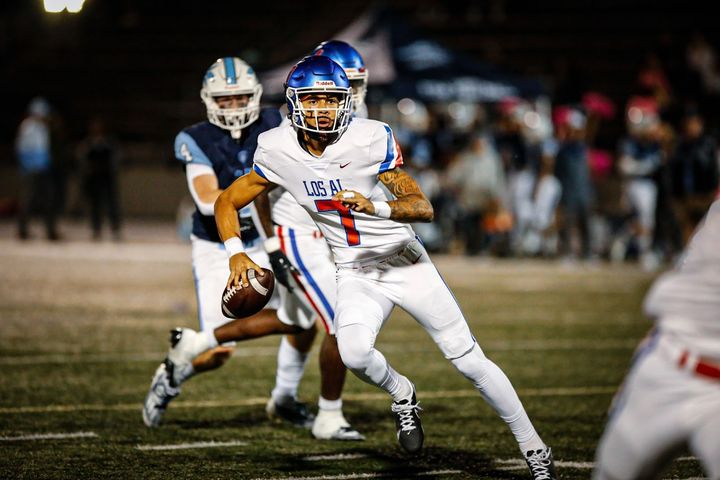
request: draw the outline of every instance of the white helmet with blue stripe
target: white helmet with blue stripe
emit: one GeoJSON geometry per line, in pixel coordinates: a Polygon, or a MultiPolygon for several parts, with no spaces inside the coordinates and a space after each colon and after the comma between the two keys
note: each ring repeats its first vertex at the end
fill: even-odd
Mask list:
{"type": "Polygon", "coordinates": [[[234,138],[240,138],[242,129],[254,122],[259,116],[262,87],[254,71],[246,62],[236,57],[225,57],[217,60],[208,68],[204,77],[200,95],[206,107],[209,122],[219,127],[230,131],[234,138]],[[216,101],[216,97],[248,95],[248,105],[238,108],[221,108],[216,101]]]}

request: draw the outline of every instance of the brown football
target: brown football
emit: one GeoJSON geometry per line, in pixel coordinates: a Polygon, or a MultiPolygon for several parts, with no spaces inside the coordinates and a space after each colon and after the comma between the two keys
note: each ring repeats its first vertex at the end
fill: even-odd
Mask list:
{"type": "Polygon", "coordinates": [[[255,271],[250,269],[248,272],[249,287],[240,288],[233,286],[224,290],[222,297],[222,311],[225,316],[229,318],[243,318],[251,316],[263,309],[273,295],[275,281],[273,273],[270,269],[263,268],[265,276],[256,276],[255,271]]]}

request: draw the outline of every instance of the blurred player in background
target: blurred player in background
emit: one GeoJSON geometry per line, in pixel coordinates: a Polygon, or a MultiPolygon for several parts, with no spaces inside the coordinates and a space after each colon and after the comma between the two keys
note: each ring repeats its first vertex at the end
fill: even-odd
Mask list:
{"type": "MultiPolygon", "coordinates": [[[[274,415],[306,428],[312,428],[314,417],[296,398],[298,387],[315,333],[315,317],[302,316],[288,308],[280,308],[280,295],[275,294],[264,310],[253,316],[228,325],[229,320],[221,311],[221,296],[228,276],[227,255],[216,229],[213,208],[215,200],[235,179],[250,171],[259,134],[280,124],[280,113],[275,109],[259,109],[262,89],[252,68],[239,58],[225,57],[215,62],[206,72],[200,97],[206,105],[208,120],[184,129],[175,139],[176,157],[185,164],[188,186],[197,208],[193,217],[192,254],[201,330],[208,338],[215,339],[213,331],[222,330],[223,340],[205,355],[182,367],[175,364],[170,356],[158,367],[145,402],[143,418],[147,426],[157,426],[170,401],[180,393],[180,384],[195,373],[219,367],[230,357],[232,349],[226,343],[280,333],[288,334],[281,344],[278,356],[278,378],[284,379],[284,397],[271,401],[269,408],[274,415]]],[[[254,204],[243,209],[237,214],[243,233],[243,246],[254,253],[265,268],[270,268],[271,258],[279,283],[288,285],[288,260],[282,252],[276,250],[266,255],[263,245],[261,231],[272,231],[268,198],[260,196],[254,204]]],[[[345,368],[339,357],[336,345],[329,345],[321,354],[322,372],[333,378],[327,382],[340,394],[345,368]],[[333,379],[341,381],[339,387],[333,379]]],[[[195,333],[188,329],[176,329],[170,341],[174,344],[181,341],[185,331],[195,333]]],[[[354,432],[349,425],[343,425],[348,434],[354,432]]]]}
{"type": "Polygon", "coordinates": [[[662,276],[653,284],[645,300],[644,308],[646,315],[655,320],[655,328],[636,352],[633,366],[613,404],[611,416],[597,451],[595,480],[632,480],[660,478],[661,472],[679,452],[688,449],[700,459],[711,479],[720,480],[720,200],[716,200],[711,206],[702,224],[690,242],[677,268],[662,276]]]}
{"type": "Polygon", "coordinates": [[[18,210],[18,237],[24,240],[30,238],[29,223],[32,210],[35,203],[39,204],[44,220],[47,238],[54,241],[60,239],[57,229],[57,209],[55,199],[55,186],[52,174],[53,162],[51,129],[50,124],[50,105],[43,97],[36,97],[30,103],[27,110],[28,115],[21,123],[16,137],[15,150],[19,165],[20,177],[20,190],[18,210]]]}
{"type": "MultiPolygon", "coordinates": [[[[295,286],[288,291],[282,289],[281,296],[285,310],[310,322],[317,318],[321,321],[326,333],[321,346],[322,355],[328,357],[335,355],[334,362],[321,362],[321,393],[318,403],[318,414],[313,424],[312,433],[316,438],[329,439],[358,440],[363,439],[356,430],[352,429],[342,413],[341,391],[345,381],[346,369],[334,368],[338,363],[342,365],[337,346],[334,321],[336,296],[336,269],[328,246],[321,232],[308,214],[286,190],[277,187],[271,194],[274,231],[268,232],[265,248],[269,255],[274,271],[286,270],[290,283],[295,286]],[[288,269],[288,265],[273,261],[278,252],[282,252],[282,259],[288,258],[293,269],[288,269]]],[[[366,115],[365,98],[367,87],[368,74],[361,56],[353,47],[343,41],[331,40],[319,45],[311,54],[326,56],[340,64],[348,75],[353,91],[353,115],[366,115]]],[[[273,416],[273,404],[280,404],[297,390],[297,382],[282,370],[278,369],[277,379],[268,404],[268,413],[273,416]]],[[[282,343],[288,342],[288,338],[283,338],[282,343]]]]}
{"type": "MultiPolygon", "coordinates": [[[[215,209],[219,232],[228,247],[231,274],[227,284],[247,284],[247,270],[261,270],[243,250],[236,210],[248,204],[258,195],[275,185],[286,188],[311,216],[330,245],[337,268],[337,300],[334,318],[342,361],[361,379],[386,391],[392,396],[398,438],[402,448],[411,453],[421,451],[424,438],[414,384],[391,367],[384,356],[374,348],[376,337],[396,304],[405,309],[427,330],[447,359],[470,380],[514,433],[534,478],[555,478],[551,451],[538,436],[511,384],[502,371],[486,357],[475,340],[459,307],[408,223],[433,220],[432,207],[413,179],[400,169],[402,156],[390,128],[381,122],[352,118],[352,91],[346,75],[338,64],[322,56],[306,57],[291,70],[285,88],[291,122],[262,135],[256,152],[254,170],[237,181],[217,199],[215,209]],[[387,195],[380,183],[392,194],[387,195]]],[[[213,345],[198,336],[175,346],[176,358],[184,358],[187,363],[213,345]]]]}

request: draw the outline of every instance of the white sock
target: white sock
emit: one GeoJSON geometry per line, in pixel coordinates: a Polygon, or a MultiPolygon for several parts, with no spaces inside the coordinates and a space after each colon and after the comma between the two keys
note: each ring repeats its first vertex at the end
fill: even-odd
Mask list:
{"type": "Polygon", "coordinates": [[[213,348],[218,347],[218,342],[214,334],[214,331],[209,330],[205,330],[200,332],[201,337],[202,336],[200,341],[207,347],[203,351],[213,348]]]}
{"type": "Polygon", "coordinates": [[[342,410],[342,405],[343,403],[341,398],[334,400],[328,400],[321,396],[320,395],[318,403],[319,410],[324,411],[331,411],[342,410]]]}
{"type": "Polygon", "coordinates": [[[529,450],[547,448],[535,430],[511,383],[502,370],[485,356],[477,343],[472,350],[462,357],[452,360],[453,365],[477,388],[485,400],[508,425],[515,437],[522,452],[529,450]]]}
{"type": "Polygon", "coordinates": [[[308,353],[301,352],[291,345],[286,336],[283,336],[278,352],[278,364],[276,376],[276,384],[271,394],[273,399],[279,403],[289,398],[296,399],[299,384],[304,373],[305,366],[308,358],[308,353]]]}

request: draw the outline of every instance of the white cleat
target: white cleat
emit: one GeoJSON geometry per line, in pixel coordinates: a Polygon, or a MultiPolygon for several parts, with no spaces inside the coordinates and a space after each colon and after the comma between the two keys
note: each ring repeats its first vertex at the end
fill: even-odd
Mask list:
{"type": "Polygon", "coordinates": [[[312,429],[312,434],[316,439],[327,440],[358,441],[365,440],[366,437],[350,426],[350,425],[344,417],[341,410],[331,411],[320,410],[314,421],[312,429]]]}
{"type": "Polygon", "coordinates": [[[170,401],[180,394],[180,389],[170,385],[170,379],[164,362],[157,369],[155,373],[149,390],[145,398],[142,415],[144,424],[148,427],[156,427],[160,422],[170,401]]]}

